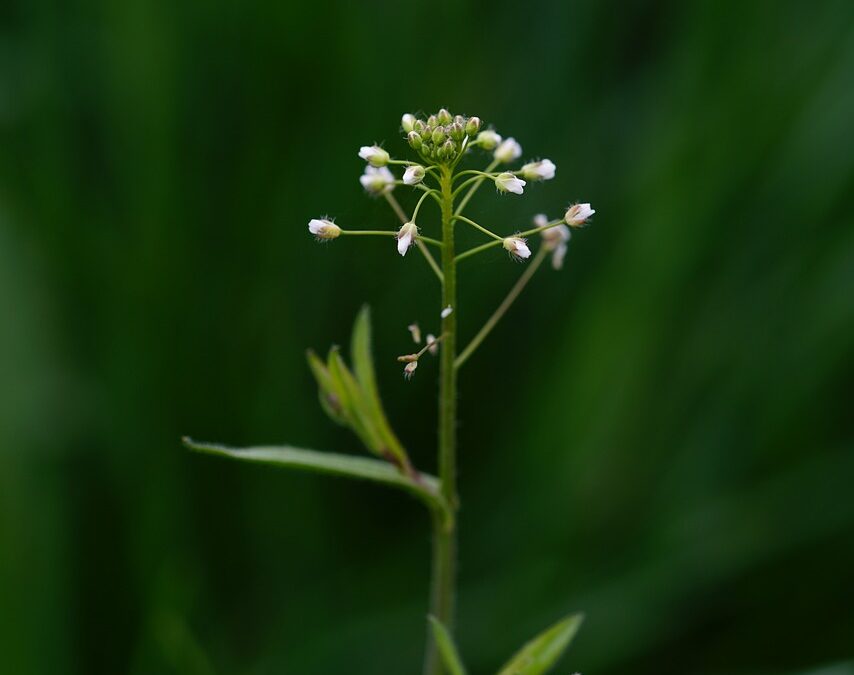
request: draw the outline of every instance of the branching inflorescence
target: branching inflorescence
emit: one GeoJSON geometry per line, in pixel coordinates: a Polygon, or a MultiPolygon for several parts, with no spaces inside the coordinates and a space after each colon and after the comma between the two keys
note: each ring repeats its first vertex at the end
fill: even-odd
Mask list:
{"type": "MultiPolygon", "coordinates": [[[[479,117],[455,116],[444,109],[424,119],[405,113],[400,123],[408,143],[420,161],[394,159],[380,145],[363,146],[357,154],[367,163],[360,181],[368,195],[386,200],[402,224],[397,228],[386,230],[345,229],[328,217],[310,220],[308,229],[318,240],[328,241],[347,236],[393,237],[398,254],[404,256],[415,246],[439,281],[441,330],[423,340],[417,323],[408,326],[417,351],[399,356],[406,378],[411,378],[425,353],[440,358],[438,477],[416,470],[390,424],[380,401],[371,352],[370,317],[366,307],[357,316],[351,343],[351,368],[335,346],[324,361],[310,350],[307,360],[318,384],[321,406],[336,423],[349,427],[377,459],[322,453],[285,446],[236,449],[184,440],[192,448],[241,459],[376,481],[407,490],[425,503],[432,514],[434,536],[430,628],[424,668],[426,674],[465,672],[450,635],[454,619],[457,492],[456,479],[457,373],[512,305],[543,261],[550,256],[554,270],[562,267],[573,228],[583,227],[595,212],[588,203],[572,204],[558,220],[539,213],[533,217],[533,227],[504,236],[464,215],[471,198],[489,180],[499,194],[522,195],[530,183],[554,179],[556,167],[550,159],[531,161],[514,170],[509,167],[522,156],[522,148],[514,138],[503,138],[493,129],[482,130],[479,117]],[[501,246],[513,260],[525,262],[527,267],[483,327],[461,350],[457,342],[457,266],[464,260],[501,246]],[[489,241],[461,252],[456,251],[455,230],[458,223],[481,232],[489,241]],[[425,220],[428,200],[438,206],[440,227],[435,237],[426,236],[418,225],[425,220]],[[411,212],[407,212],[392,194],[399,185],[413,189],[419,196],[411,212]],[[466,158],[485,153],[489,159],[484,169],[460,168],[466,158]],[[540,235],[540,248],[532,254],[530,236],[540,235]]],[[[523,647],[498,674],[536,675],[549,669],[572,639],[582,618],[574,614],[556,624],[523,647]]]]}

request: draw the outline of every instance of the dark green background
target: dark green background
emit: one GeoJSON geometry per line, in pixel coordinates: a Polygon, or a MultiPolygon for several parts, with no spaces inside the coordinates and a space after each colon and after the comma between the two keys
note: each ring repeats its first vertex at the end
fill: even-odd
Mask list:
{"type": "MultiPolygon", "coordinates": [[[[482,190],[471,213],[506,234],[543,209],[555,216],[572,200],[593,202],[596,222],[574,236],[564,272],[542,271],[493,336],[462,372],[459,642],[474,674],[492,672],[524,639],[568,611],[584,609],[589,618],[559,672],[595,675],[796,673],[848,661],[854,651],[854,459],[851,418],[854,371],[854,7],[849,0],[825,2],[342,2],[78,1],[6,0],[0,14],[0,672],[17,674],[416,673],[420,664],[427,594],[428,522],[419,504],[390,490],[192,456],[178,444],[181,434],[236,444],[281,442],[341,452],[359,452],[355,439],[323,417],[303,351],[345,341],[361,302],[373,305],[379,374],[390,415],[419,467],[434,469],[436,366],[425,363],[407,384],[393,356],[409,349],[406,325],[415,319],[435,331],[439,306],[433,277],[415,253],[401,259],[385,239],[312,243],[306,222],[327,212],[345,227],[394,227],[392,213],[360,192],[358,146],[378,140],[400,155],[399,114],[441,106],[479,116],[522,143],[525,158],[550,157],[558,177],[516,199],[482,190]]],[[[460,330],[471,336],[523,269],[495,250],[461,266],[460,330]]]]}

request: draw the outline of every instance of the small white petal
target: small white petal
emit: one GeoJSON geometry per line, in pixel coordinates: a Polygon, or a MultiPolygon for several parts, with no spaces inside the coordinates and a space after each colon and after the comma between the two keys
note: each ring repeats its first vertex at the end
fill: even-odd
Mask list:
{"type": "Polygon", "coordinates": [[[562,269],[565,256],[567,252],[568,246],[564,243],[560,243],[555,249],[552,255],[552,265],[553,269],[558,270],[562,269]]]}
{"type": "Polygon", "coordinates": [[[496,188],[502,192],[510,192],[516,194],[523,194],[523,189],[526,184],[526,181],[520,179],[513,174],[508,172],[505,172],[498,175],[495,179],[496,188]]]}
{"type": "Polygon", "coordinates": [[[423,181],[425,174],[425,169],[419,165],[411,165],[405,171],[403,177],[404,184],[409,185],[415,185],[420,183],[423,181]]]}
{"type": "Polygon", "coordinates": [[[518,142],[513,138],[511,137],[506,139],[495,149],[494,158],[503,163],[509,163],[519,158],[522,153],[522,149],[518,142]]]}
{"type": "Polygon", "coordinates": [[[418,230],[416,225],[410,222],[403,225],[398,232],[397,237],[397,248],[398,252],[401,256],[405,256],[406,252],[413,243],[413,239],[417,234],[418,230]]]}

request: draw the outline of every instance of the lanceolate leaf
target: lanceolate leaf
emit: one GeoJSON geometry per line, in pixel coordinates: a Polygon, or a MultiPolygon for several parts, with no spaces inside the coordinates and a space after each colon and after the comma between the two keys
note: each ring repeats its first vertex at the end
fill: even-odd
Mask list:
{"type": "Polygon", "coordinates": [[[341,395],[336,391],[332,377],[324,363],[312,350],[308,350],[307,359],[309,366],[318,384],[318,395],[321,406],[333,421],[340,425],[346,425],[347,421],[342,406],[341,395]]]}
{"type": "Polygon", "coordinates": [[[449,632],[443,624],[433,616],[429,616],[428,619],[431,625],[433,631],[433,635],[444,665],[450,675],[465,675],[465,669],[453,640],[449,632]]]}
{"type": "Polygon", "coordinates": [[[287,446],[258,446],[243,448],[235,448],[213,443],[198,442],[186,437],[183,440],[184,445],[196,451],[242,460],[314,472],[367,480],[403,489],[420,499],[430,507],[439,511],[447,519],[450,513],[439,491],[439,484],[436,478],[427,474],[420,474],[418,482],[403,474],[393,465],[386,461],[369,458],[314,451],[287,446]]]}
{"type": "Polygon", "coordinates": [[[366,304],[360,311],[354,324],[351,341],[351,359],[356,380],[364,394],[365,402],[369,413],[383,442],[385,450],[390,453],[404,466],[408,465],[407,457],[404,448],[394,433],[387,419],[382,405],[376,380],[371,348],[372,339],[371,334],[370,309],[366,304]]]}
{"type": "Polygon", "coordinates": [[[574,614],[553,625],[526,644],[497,675],[540,675],[549,671],[566,649],[574,637],[583,619],[583,614],[574,614]]]}

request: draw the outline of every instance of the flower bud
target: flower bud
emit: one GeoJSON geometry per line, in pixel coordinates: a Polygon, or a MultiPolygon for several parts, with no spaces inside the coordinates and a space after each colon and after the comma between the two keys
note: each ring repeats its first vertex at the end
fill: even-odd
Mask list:
{"type": "Polygon", "coordinates": [[[432,133],[432,140],[434,144],[438,145],[442,143],[445,138],[445,132],[443,127],[436,127],[432,133]]]}
{"type": "Polygon", "coordinates": [[[470,117],[465,126],[466,133],[469,137],[473,136],[477,134],[481,126],[481,122],[480,118],[476,117],[470,117]]]}
{"type": "Polygon", "coordinates": [[[457,145],[450,139],[448,139],[443,146],[444,155],[446,159],[451,159],[456,156],[457,150],[457,145]]]}
{"type": "Polygon", "coordinates": [[[477,140],[482,148],[486,150],[493,150],[501,143],[502,137],[492,130],[486,130],[479,133],[477,137],[477,140]]]}
{"type": "Polygon", "coordinates": [[[327,219],[312,219],[309,223],[308,228],[311,234],[312,234],[319,240],[329,240],[337,238],[341,233],[341,228],[331,221],[327,219]]]}
{"type": "Polygon", "coordinates": [[[386,165],[390,158],[388,152],[378,146],[374,145],[375,146],[361,146],[359,153],[359,157],[367,161],[371,166],[378,167],[382,167],[386,165]]]}
{"type": "Polygon", "coordinates": [[[423,133],[426,128],[426,124],[421,120],[416,120],[413,126],[413,130],[419,133],[419,134],[423,133]]]}
{"type": "Polygon", "coordinates": [[[441,108],[437,114],[437,119],[438,123],[442,125],[446,125],[450,123],[453,119],[450,113],[446,108],[441,108]]]}
{"type": "Polygon", "coordinates": [[[421,329],[417,323],[412,323],[407,328],[411,334],[413,341],[418,345],[421,341],[421,329]]]}
{"type": "Polygon", "coordinates": [[[555,177],[556,166],[548,159],[523,165],[519,172],[526,180],[535,181],[549,180],[555,177]]]}
{"type": "Polygon", "coordinates": [[[450,127],[449,136],[456,141],[461,141],[465,136],[465,131],[463,126],[455,121],[450,127]]]}
{"type": "Polygon", "coordinates": [[[411,132],[414,128],[414,124],[416,120],[415,116],[409,113],[407,113],[402,116],[401,123],[402,128],[406,133],[411,132]]]}
{"type": "Polygon", "coordinates": [[[494,153],[494,158],[503,163],[509,163],[519,158],[522,153],[521,145],[512,137],[506,139],[498,145],[494,153]]]}
{"type": "Polygon", "coordinates": [[[581,227],[595,212],[589,203],[585,203],[581,204],[573,204],[567,211],[564,219],[567,224],[572,227],[581,227]]]}
{"type": "Polygon", "coordinates": [[[458,124],[463,127],[465,127],[466,123],[466,118],[462,115],[456,115],[454,118],[454,123],[458,124]]]}
{"type": "Polygon", "coordinates": [[[371,166],[367,166],[364,173],[360,178],[360,182],[365,190],[373,195],[377,195],[393,191],[395,179],[394,176],[387,167],[378,168],[371,166]]]}
{"type": "Polygon", "coordinates": [[[427,125],[431,127],[436,127],[438,124],[437,117],[435,114],[431,115],[427,118],[427,125]]]}
{"type": "Polygon", "coordinates": [[[503,246],[510,254],[514,259],[519,260],[527,259],[531,256],[531,252],[526,243],[526,240],[519,237],[508,237],[503,240],[503,246]]]}
{"type": "Polygon", "coordinates": [[[422,147],[422,139],[418,132],[413,130],[408,133],[407,137],[409,144],[413,149],[418,150],[422,147]]]}
{"type": "MultiPolygon", "coordinates": [[[[564,259],[567,252],[567,245],[571,237],[570,229],[565,224],[561,224],[546,229],[541,232],[543,243],[547,250],[552,251],[552,266],[556,271],[562,268],[564,259]]],[[[540,223],[535,217],[535,223],[539,228],[548,225],[548,221],[544,214],[540,214],[544,222],[540,223]]]]}
{"type": "Polygon", "coordinates": [[[418,233],[418,229],[415,223],[409,222],[401,227],[397,235],[397,250],[401,256],[405,256],[408,249],[414,242],[414,240],[418,233]]]}
{"type": "Polygon", "coordinates": [[[403,177],[403,183],[407,185],[415,185],[422,182],[426,173],[425,169],[420,165],[415,164],[408,167],[405,171],[403,177]]]}
{"type": "Polygon", "coordinates": [[[516,194],[523,194],[523,191],[526,181],[520,179],[510,172],[503,172],[494,179],[496,187],[500,192],[505,193],[510,192],[516,194]]]}
{"type": "Polygon", "coordinates": [[[418,360],[407,363],[407,364],[404,368],[404,376],[407,380],[411,379],[418,365],[418,360]]]}

